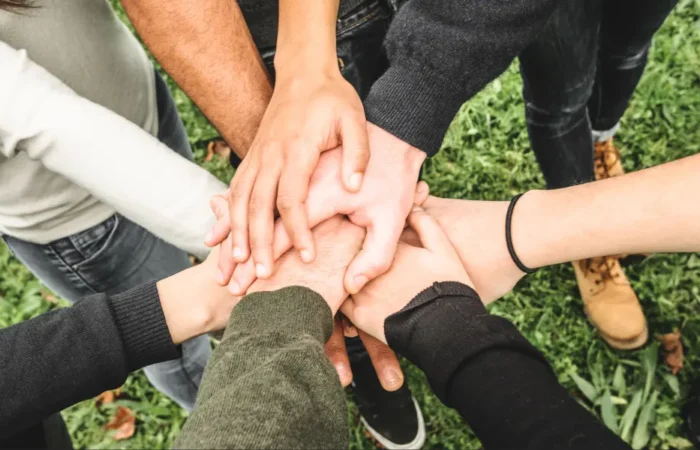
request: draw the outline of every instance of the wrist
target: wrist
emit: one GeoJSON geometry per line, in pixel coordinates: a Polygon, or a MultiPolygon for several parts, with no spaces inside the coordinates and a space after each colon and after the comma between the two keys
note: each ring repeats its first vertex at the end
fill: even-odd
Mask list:
{"type": "Polygon", "coordinates": [[[511,223],[511,233],[514,250],[519,259],[526,267],[534,269],[552,264],[553,242],[547,239],[552,237],[552,232],[548,228],[549,222],[543,219],[544,215],[548,191],[540,190],[531,190],[524,194],[515,207],[511,223]]]}
{"type": "Polygon", "coordinates": [[[192,338],[209,332],[213,321],[213,314],[209,305],[205,288],[202,284],[203,280],[207,280],[207,274],[200,273],[200,266],[196,266],[164,279],[156,284],[161,304],[168,328],[174,344],[178,345],[192,338]]]}
{"type": "Polygon", "coordinates": [[[339,68],[337,55],[334,48],[330,48],[310,47],[311,48],[291,49],[288,51],[278,50],[274,58],[274,64],[277,81],[282,81],[290,79],[305,79],[311,77],[330,78],[342,76],[339,68]]]}

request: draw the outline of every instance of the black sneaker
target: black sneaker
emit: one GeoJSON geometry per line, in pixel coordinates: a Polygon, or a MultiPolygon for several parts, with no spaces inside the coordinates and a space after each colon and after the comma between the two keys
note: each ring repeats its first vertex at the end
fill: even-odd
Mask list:
{"type": "Polygon", "coordinates": [[[423,417],[419,405],[413,397],[406,383],[398,390],[394,392],[385,391],[381,385],[367,352],[363,351],[354,351],[349,355],[353,374],[351,389],[360,414],[361,421],[373,439],[387,449],[419,449],[424,445],[426,435],[423,417]]]}

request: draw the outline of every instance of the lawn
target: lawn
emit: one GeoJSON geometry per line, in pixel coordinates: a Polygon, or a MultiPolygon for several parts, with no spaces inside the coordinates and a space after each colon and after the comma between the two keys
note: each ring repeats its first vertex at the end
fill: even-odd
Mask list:
{"type": "MultiPolygon", "coordinates": [[[[523,280],[511,294],[492,305],[491,311],[511,319],[532,343],[546,355],[561,381],[582,403],[639,448],[647,442],[651,449],[687,448],[691,445],[684,439],[679,406],[694,377],[700,376],[700,255],[655,255],[627,266],[625,270],[646,311],[652,335],[681,330],[686,362],[676,378],[658,358],[655,343],[633,353],[610,350],[598,337],[585,318],[572,270],[568,264],[547,268],[523,280]]],[[[461,109],[448,133],[441,153],[428,163],[425,173],[434,194],[455,198],[484,199],[506,199],[523,190],[543,187],[543,180],[527,141],[517,65],[513,66],[461,109]]],[[[626,171],[634,171],[697,153],[700,149],[700,0],[682,0],[655,39],[648,68],[624,120],[618,138],[626,171]]],[[[63,412],[77,448],[164,448],[170,446],[186,419],[186,414],[149,385],[140,371],[129,378],[118,401],[100,406],[90,399],[63,412]],[[138,418],[133,438],[116,442],[104,427],[119,405],[132,409],[138,418]]],[[[55,298],[1,246],[0,251],[0,326],[8,326],[66,304],[55,298]]],[[[439,403],[419,371],[407,364],[408,381],[424,412],[429,437],[426,448],[480,448],[479,442],[456,414],[439,403]]],[[[182,92],[170,82],[200,163],[226,181],[233,174],[223,160],[204,161],[204,142],[217,134],[182,92]]],[[[351,448],[372,448],[349,404],[351,448]]]]}

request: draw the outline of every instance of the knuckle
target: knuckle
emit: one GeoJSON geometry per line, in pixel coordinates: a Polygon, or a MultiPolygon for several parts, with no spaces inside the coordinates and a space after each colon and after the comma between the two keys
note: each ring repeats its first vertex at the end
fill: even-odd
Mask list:
{"type": "Polygon", "coordinates": [[[280,193],[277,198],[276,205],[281,214],[288,213],[294,210],[302,204],[294,197],[286,193],[280,193]]]}

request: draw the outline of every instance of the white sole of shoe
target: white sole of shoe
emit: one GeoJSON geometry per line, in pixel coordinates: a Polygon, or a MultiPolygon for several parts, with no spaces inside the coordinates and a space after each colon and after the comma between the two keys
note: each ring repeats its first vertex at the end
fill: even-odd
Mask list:
{"type": "Polygon", "coordinates": [[[425,442],[426,435],[423,415],[419,406],[415,398],[413,396],[412,398],[417,415],[418,428],[418,432],[415,438],[411,442],[404,444],[398,444],[391,441],[382,436],[367,423],[363,417],[360,417],[360,421],[375,440],[385,448],[388,450],[416,450],[421,449],[425,442]]]}

